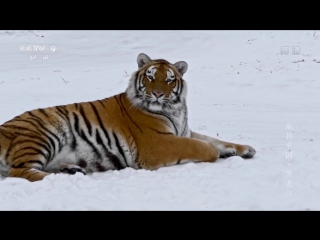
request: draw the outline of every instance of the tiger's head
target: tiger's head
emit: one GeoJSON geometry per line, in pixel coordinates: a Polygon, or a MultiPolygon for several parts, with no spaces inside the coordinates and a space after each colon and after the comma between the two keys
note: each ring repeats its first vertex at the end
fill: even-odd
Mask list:
{"type": "Polygon", "coordinates": [[[179,108],[185,102],[187,91],[187,84],[182,78],[183,74],[187,71],[188,66],[186,62],[182,61],[172,64],[163,59],[151,60],[146,54],[142,53],[137,56],[138,69],[139,70],[133,73],[126,91],[127,95],[131,102],[133,107],[138,107],[153,111],[168,111],[179,108]]]}

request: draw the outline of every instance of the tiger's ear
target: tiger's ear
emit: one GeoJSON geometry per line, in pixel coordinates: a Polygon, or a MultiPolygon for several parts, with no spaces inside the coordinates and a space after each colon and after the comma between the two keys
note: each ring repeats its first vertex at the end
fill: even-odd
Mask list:
{"type": "Polygon", "coordinates": [[[174,65],[181,75],[182,77],[183,75],[187,70],[188,68],[188,64],[184,61],[180,61],[174,64],[174,65]]]}
{"type": "Polygon", "coordinates": [[[140,53],[137,58],[137,61],[139,69],[141,68],[146,64],[152,60],[145,54],[144,53],[140,53]]]}

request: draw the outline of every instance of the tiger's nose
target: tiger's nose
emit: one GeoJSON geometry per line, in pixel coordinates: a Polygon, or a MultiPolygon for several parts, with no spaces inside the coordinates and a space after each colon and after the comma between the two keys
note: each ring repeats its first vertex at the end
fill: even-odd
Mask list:
{"type": "Polygon", "coordinates": [[[155,90],[151,92],[157,97],[158,98],[159,98],[164,95],[164,92],[155,90]]]}

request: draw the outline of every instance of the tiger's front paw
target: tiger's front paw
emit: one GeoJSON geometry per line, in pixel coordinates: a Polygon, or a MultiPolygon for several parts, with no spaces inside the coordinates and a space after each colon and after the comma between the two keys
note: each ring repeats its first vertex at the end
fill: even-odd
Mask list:
{"type": "Polygon", "coordinates": [[[69,174],[73,174],[72,175],[76,173],[76,172],[80,172],[84,174],[85,176],[86,174],[86,173],[85,169],[82,168],[76,165],[74,165],[62,164],[60,167],[60,172],[69,174]]]}
{"type": "Polygon", "coordinates": [[[235,148],[227,148],[222,151],[220,151],[220,158],[227,158],[232,156],[236,156],[237,154],[237,152],[235,148]]]}
{"type": "Polygon", "coordinates": [[[241,145],[239,153],[239,157],[240,156],[243,158],[251,158],[255,155],[256,151],[254,148],[248,145],[241,145]]]}

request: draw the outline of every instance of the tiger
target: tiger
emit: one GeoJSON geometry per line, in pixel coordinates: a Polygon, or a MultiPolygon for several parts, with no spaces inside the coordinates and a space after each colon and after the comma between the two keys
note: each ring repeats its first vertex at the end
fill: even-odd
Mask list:
{"type": "Polygon", "coordinates": [[[256,151],[253,147],[219,140],[193,131],[188,126],[188,114],[186,101],[187,93],[187,84],[183,77],[189,67],[185,61],[180,61],[173,64],[164,59],[152,59],[144,53],[140,53],[137,58],[138,68],[130,77],[128,86],[124,92],[104,99],[36,109],[25,112],[4,123],[0,127],[0,174],[5,177],[23,178],[31,182],[42,180],[50,174],[74,174],[78,172],[86,174],[111,170],[119,170],[129,167],[137,170],[142,169],[153,171],[163,167],[190,162],[214,162],[218,159],[233,156],[239,156],[243,158],[251,158],[255,155],[256,151]]]}

